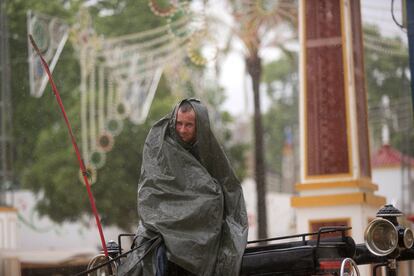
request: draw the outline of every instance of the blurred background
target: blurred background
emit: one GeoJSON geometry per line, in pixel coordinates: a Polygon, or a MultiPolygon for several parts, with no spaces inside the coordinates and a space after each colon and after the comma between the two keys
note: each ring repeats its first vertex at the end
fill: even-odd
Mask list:
{"type": "MultiPolygon", "coordinates": [[[[88,171],[106,239],[116,240],[119,233],[135,233],[139,217],[136,199],[143,143],[152,124],[172,110],[176,102],[185,97],[197,97],[209,107],[211,124],[230,159],[243,186],[249,217],[249,240],[296,233],[295,211],[289,200],[295,193],[295,184],[299,182],[299,68],[298,1],[268,0],[87,0],[0,0],[0,271],[10,275],[70,275],[86,266],[90,258],[100,251],[100,240],[74,151],[64,121],[38,57],[27,42],[31,33],[51,68],[88,171]]],[[[407,35],[404,25],[404,1],[361,0],[365,70],[372,176],[372,181],[379,185],[378,195],[387,196],[387,201],[409,215],[413,214],[414,135],[407,35]]]]}

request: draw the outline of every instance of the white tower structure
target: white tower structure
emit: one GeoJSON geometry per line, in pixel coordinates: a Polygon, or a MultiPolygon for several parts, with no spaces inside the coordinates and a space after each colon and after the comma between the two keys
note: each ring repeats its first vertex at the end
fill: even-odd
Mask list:
{"type": "MultiPolygon", "coordinates": [[[[364,70],[360,2],[359,0],[301,0],[299,9],[300,63],[300,150],[301,177],[296,189],[299,194],[291,199],[291,205],[296,208],[297,220],[297,231],[302,232],[314,232],[322,226],[344,225],[353,227],[350,233],[357,243],[363,242],[363,231],[375,214],[378,208],[385,203],[385,198],[374,194],[378,186],[372,182],[368,136],[367,111],[364,70]]],[[[363,269],[362,275],[368,275],[368,269],[363,269]]]]}

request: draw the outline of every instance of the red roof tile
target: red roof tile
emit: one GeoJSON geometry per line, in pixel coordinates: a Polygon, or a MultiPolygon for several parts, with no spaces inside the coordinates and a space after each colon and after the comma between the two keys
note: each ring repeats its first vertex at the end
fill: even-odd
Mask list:
{"type": "Polygon", "coordinates": [[[403,157],[406,158],[405,160],[411,163],[411,166],[414,166],[414,158],[406,156],[403,156],[401,152],[393,148],[389,145],[384,145],[372,155],[371,162],[373,168],[383,167],[394,166],[400,166],[403,157]]]}

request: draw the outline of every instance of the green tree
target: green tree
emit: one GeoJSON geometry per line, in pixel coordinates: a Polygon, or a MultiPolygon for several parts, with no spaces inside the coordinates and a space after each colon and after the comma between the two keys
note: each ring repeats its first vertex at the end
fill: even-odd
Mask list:
{"type": "MultiPolygon", "coordinates": [[[[40,100],[29,95],[29,88],[27,56],[27,39],[26,12],[30,9],[54,15],[66,19],[70,19],[71,15],[71,11],[63,8],[63,1],[51,1],[45,2],[28,0],[30,1],[7,1],[7,12],[9,20],[11,67],[11,80],[13,115],[13,132],[15,147],[15,161],[14,168],[17,175],[17,184],[27,168],[31,166],[36,161],[31,153],[35,145],[41,129],[46,126],[50,126],[57,122],[60,115],[58,110],[50,108],[55,100],[50,91],[50,87],[48,87],[44,97],[40,100]]],[[[66,96],[76,89],[79,79],[77,75],[79,68],[77,63],[73,56],[73,51],[68,44],[61,56],[59,64],[55,73],[55,78],[62,94],[66,96]]],[[[65,103],[70,105],[74,98],[69,96],[65,103]]]]}
{"type": "MultiPolygon", "coordinates": [[[[56,222],[75,221],[91,215],[91,210],[85,187],[79,179],[79,169],[75,154],[64,122],[54,96],[49,85],[41,98],[33,98],[29,93],[27,54],[26,11],[30,9],[62,18],[72,26],[77,20],[77,13],[83,1],[68,0],[40,1],[13,1],[8,4],[8,13],[11,23],[12,84],[13,94],[12,102],[14,110],[14,132],[16,152],[16,160],[15,167],[19,184],[39,194],[40,198],[37,207],[41,215],[46,215],[56,222]]],[[[114,148],[106,156],[106,165],[98,171],[98,178],[92,189],[103,225],[117,225],[127,231],[133,231],[138,220],[136,208],[137,185],[140,172],[143,143],[152,124],[171,110],[177,100],[170,92],[165,79],[162,77],[146,122],[140,126],[124,121],[123,133],[116,137],[114,148]]],[[[164,25],[165,20],[152,14],[147,1],[127,0],[118,1],[102,0],[89,7],[93,23],[93,28],[100,34],[110,37],[133,33],[164,25]]],[[[80,80],[79,74],[80,69],[76,54],[71,44],[68,41],[53,74],[77,139],[80,142],[79,88],[80,80]]],[[[234,156],[239,157],[243,155],[243,150],[231,144],[230,159],[234,156]]],[[[219,106],[223,100],[219,90],[216,99],[215,106],[219,106]]],[[[236,171],[243,175],[243,164],[236,165],[236,171]]]]}
{"type": "MultiPolygon", "coordinates": [[[[277,175],[282,175],[283,148],[285,141],[285,131],[288,126],[293,130],[298,130],[298,80],[297,55],[287,51],[283,51],[281,57],[277,60],[265,65],[263,81],[266,86],[267,93],[271,101],[270,109],[264,115],[265,142],[267,146],[266,154],[267,168],[268,171],[277,175]]],[[[298,131],[293,131],[293,135],[297,135],[298,131]]]]}
{"type": "Polygon", "coordinates": [[[379,29],[374,26],[367,26],[364,28],[365,46],[365,72],[368,94],[369,119],[372,136],[371,139],[374,149],[382,145],[381,128],[386,121],[389,125],[391,130],[390,136],[392,145],[401,151],[407,154],[414,155],[414,136],[411,105],[410,104],[410,86],[409,69],[408,50],[406,44],[405,46],[400,37],[385,37],[381,35],[379,29]],[[384,111],[382,106],[381,99],[385,94],[390,100],[390,114],[384,111]]]}
{"type": "Polygon", "coordinates": [[[122,35],[135,33],[155,28],[166,24],[167,22],[164,18],[156,16],[152,13],[148,5],[148,0],[122,0],[118,1],[108,0],[100,0],[88,8],[94,20],[94,29],[100,34],[104,34],[108,37],[114,37],[122,35]]]}
{"type": "Polygon", "coordinates": [[[205,101],[210,105],[210,121],[212,121],[212,127],[224,149],[231,163],[237,177],[241,182],[246,177],[247,173],[246,154],[250,147],[247,143],[240,142],[235,140],[234,134],[231,130],[231,125],[235,124],[235,118],[228,112],[221,109],[222,105],[225,100],[224,90],[216,85],[211,87],[204,92],[205,97],[205,101]]]}
{"type": "MultiPolygon", "coordinates": [[[[266,172],[264,134],[260,96],[260,85],[262,78],[263,69],[262,58],[259,53],[262,48],[266,46],[266,39],[269,39],[269,34],[274,33],[277,27],[284,25],[286,32],[290,29],[294,30],[296,22],[296,10],[295,2],[289,1],[259,2],[228,0],[231,5],[235,23],[233,27],[235,37],[241,42],[244,48],[244,58],[246,70],[252,81],[253,103],[254,111],[253,120],[254,130],[253,134],[254,140],[254,167],[257,197],[257,211],[258,233],[258,238],[267,238],[266,185],[266,172]],[[286,18],[287,13],[291,15],[286,18]]],[[[272,40],[271,45],[278,47],[284,42],[278,40],[277,34],[275,39],[272,40]]]]}
{"type": "MultiPolygon", "coordinates": [[[[10,19],[12,78],[12,103],[14,111],[14,131],[16,155],[15,169],[19,184],[41,194],[38,209],[42,215],[47,215],[57,222],[68,220],[74,221],[91,212],[84,185],[80,182],[78,164],[60,111],[49,85],[40,99],[29,96],[27,52],[26,11],[30,9],[62,18],[70,24],[76,21],[77,12],[83,1],[56,1],[8,1],[7,12],[10,19]]],[[[115,224],[129,231],[137,222],[136,205],[136,191],[140,168],[140,159],[143,142],[151,124],[169,110],[175,100],[169,93],[165,81],[161,81],[146,124],[137,126],[125,121],[124,131],[117,137],[113,151],[108,154],[106,166],[99,173],[99,180],[92,188],[98,209],[101,214],[103,225],[115,224]]],[[[118,1],[116,11],[102,17],[97,7],[91,7],[94,27],[106,35],[127,34],[150,28],[163,22],[159,18],[152,16],[146,1],[126,1],[118,1]],[[113,28],[114,24],[122,28],[113,28]],[[129,20],[125,20],[125,12],[129,20]]],[[[79,136],[80,132],[79,121],[79,65],[71,44],[67,43],[53,74],[64,103],[75,134],[79,136]]],[[[114,1],[98,1],[97,6],[109,5],[114,1]]]]}
{"type": "MultiPolygon", "coordinates": [[[[166,113],[174,103],[174,99],[168,92],[165,83],[161,83],[147,120],[144,125],[135,125],[126,120],[124,129],[120,135],[116,137],[116,141],[113,150],[107,154],[107,161],[105,166],[99,170],[97,182],[92,187],[92,192],[96,200],[96,204],[101,216],[102,225],[116,225],[128,231],[132,231],[137,223],[136,199],[137,185],[140,173],[142,150],[145,138],[152,124],[166,113]]],[[[26,186],[42,194],[37,206],[41,215],[46,215],[56,222],[75,221],[90,213],[90,206],[85,188],[79,177],[79,167],[63,121],[42,129],[33,152],[36,162],[30,167],[23,181],[26,186]]],[[[74,126],[79,125],[78,106],[74,105],[69,115],[74,126]]]]}

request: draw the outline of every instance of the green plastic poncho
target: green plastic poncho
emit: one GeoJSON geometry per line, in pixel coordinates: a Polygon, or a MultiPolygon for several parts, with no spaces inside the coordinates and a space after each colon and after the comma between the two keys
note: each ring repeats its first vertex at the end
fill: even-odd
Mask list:
{"type": "MultiPolygon", "coordinates": [[[[217,141],[210,128],[208,113],[206,107],[196,99],[183,100],[188,101],[192,106],[196,114],[196,144],[188,145],[182,142],[175,132],[175,123],[177,111],[180,103],[175,107],[172,113],[159,121],[153,126],[146,139],[143,152],[143,159],[138,191],[138,211],[140,218],[136,243],[141,243],[157,235],[161,236],[167,250],[168,259],[190,272],[198,275],[213,276],[224,275],[229,276],[238,275],[244,250],[247,242],[247,215],[241,186],[225,154],[217,141]]],[[[121,267],[119,275],[155,275],[155,249],[138,264],[136,263],[143,250],[136,250],[121,267]]]]}

